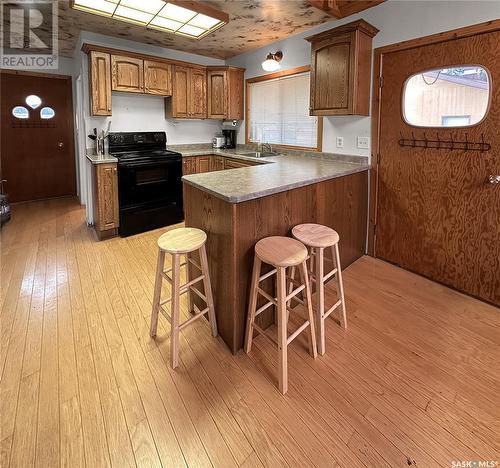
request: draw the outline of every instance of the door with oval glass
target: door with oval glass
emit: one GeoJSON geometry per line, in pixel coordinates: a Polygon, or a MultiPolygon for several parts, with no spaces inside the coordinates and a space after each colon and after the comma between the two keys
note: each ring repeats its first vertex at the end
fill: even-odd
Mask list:
{"type": "Polygon", "coordinates": [[[71,195],[76,193],[71,77],[56,75],[52,76],[33,73],[14,73],[1,71],[1,170],[2,178],[7,180],[3,186],[11,202],[17,202],[71,195]]]}
{"type": "Polygon", "coordinates": [[[486,25],[487,31],[475,28],[415,41],[415,46],[405,44],[376,51],[382,84],[378,95],[378,162],[376,166],[377,186],[375,209],[372,220],[374,227],[374,254],[378,257],[489,302],[500,305],[500,136],[498,130],[500,111],[500,62],[497,57],[500,46],[500,23],[486,25]]]}

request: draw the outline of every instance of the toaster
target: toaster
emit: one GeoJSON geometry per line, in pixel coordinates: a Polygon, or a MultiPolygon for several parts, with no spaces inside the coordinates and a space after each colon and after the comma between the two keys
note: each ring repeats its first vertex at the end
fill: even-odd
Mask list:
{"type": "Polygon", "coordinates": [[[225,138],[222,136],[215,136],[212,140],[212,147],[215,148],[223,148],[225,144],[225,138]]]}

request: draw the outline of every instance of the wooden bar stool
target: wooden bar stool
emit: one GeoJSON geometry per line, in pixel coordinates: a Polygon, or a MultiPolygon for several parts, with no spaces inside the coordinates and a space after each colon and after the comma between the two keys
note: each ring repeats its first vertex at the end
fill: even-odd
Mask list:
{"type": "Polygon", "coordinates": [[[158,239],[158,256],[155,285],[150,330],[151,337],[155,337],[157,332],[158,316],[160,311],[166,318],[171,326],[170,357],[171,367],[175,368],[178,364],[179,331],[188,325],[208,313],[213,336],[217,336],[217,329],[205,244],[207,236],[202,230],[194,228],[179,228],[167,232],[158,239]],[[201,298],[208,306],[201,311],[195,306],[195,314],[183,323],[179,323],[180,317],[180,296],[185,293],[194,293],[201,298]],[[180,268],[185,266],[187,272],[189,262],[202,273],[194,279],[189,279],[189,274],[186,275],[188,279],[184,285],[180,286],[180,268]],[[161,300],[162,281],[164,278],[171,286],[171,297],[165,300],[161,300]],[[164,271],[165,256],[166,252],[172,255],[172,267],[164,271]],[[200,265],[188,255],[194,251],[199,251],[200,265]],[[204,294],[198,290],[194,285],[203,280],[204,294]],[[162,307],[171,302],[170,314],[162,307]],[[181,255],[185,255],[185,261],[181,263],[181,255]]]}
{"type": "Polygon", "coordinates": [[[326,226],[315,224],[302,224],[295,226],[292,230],[292,235],[306,245],[310,250],[310,255],[311,281],[315,283],[316,305],[316,324],[318,343],[318,351],[322,356],[325,352],[325,327],[324,322],[327,317],[340,306],[341,307],[340,322],[343,328],[347,328],[344,294],[339,251],[338,245],[339,243],[339,236],[337,232],[326,226]],[[325,312],[325,302],[324,285],[334,274],[337,282],[338,301],[325,312]],[[325,260],[333,263],[333,269],[325,274],[324,267],[325,260]],[[332,254],[332,259],[325,258],[324,251],[327,248],[331,248],[332,254]]]}
{"type": "Polygon", "coordinates": [[[245,350],[248,354],[251,349],[254,330],[266,337],[278,346],[278,383],[279,389],[284,395],[287,391],[288,382],[287,365],[287,347],[306,327],[309,331],[309,350],[314,359],[317,355],[316,342],[310,288],[306,261],[308,254],[306,247],[299,241],[286,237],[275,236],[262,239],[255,246],[255,251],[245,341],[245,350]],[[288,314],[290,310],[287,306],[289,300],[305,290],[304,303],[307,309],[306,321],[290,335],[288,335],[288,314]],[[255,318],[271,305],[275,305],[277,309],[278,340],[276,341],[272,338],[260,327],[255,322],[255,318]],[[287,267],[299,267],[301,281],[297,287],[286,294],[286,271],[287,267]],[[260,282],[276,274],[277,279],[276,284],[276,298],[272,296],[260,288],[260,282]],[[261,266],[262,262],[269,264],[275,268],[261,276],[261,266]],[[267,299],[267,303],[257,309],[257,300],[259,294],[267,299]]]}

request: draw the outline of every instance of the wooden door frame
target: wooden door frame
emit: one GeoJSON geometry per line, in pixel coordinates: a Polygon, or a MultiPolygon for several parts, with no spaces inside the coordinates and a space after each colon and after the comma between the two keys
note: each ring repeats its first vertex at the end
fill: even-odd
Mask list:
{"type": "Polygon", "coordinates": [[[397,43],[377,48],[374,51],[374,58],[372,96],[372,104],[371,109],[372,113],[371,130],[372,139],[371,148],[371,158],[372,162],[370,170],[370,193],[368,229],[368,240],[367,251],[368,255],[376,257],[376,229],[378,210],[378,168],[380,161],[380,128],[381,98],[381,84],[383,84],[383,73],[381,76],[384,55],[392,52],[405,50],[452,40],[500,30],[500,19],[490,21],[418,38],[397,43]]]}
{"type": "Polygon", "coordinates": [[[9,74],[42,78],[65,80],[66,84],[69,88],[69,103],[72,117],[69,122],[68,129],[71,135],[69,153],[73,160],[73,164],[75,171],[74,175],[75,179],[75,193],[71,196],[78,196],[79,181],[78,180],[80,168],[80,162],[77,163],[75,151],[75,112],[73,100],[73,81],[71,75],[55,74],[50,73],[19,70],[1,69],[0,74],[9,74]]]}

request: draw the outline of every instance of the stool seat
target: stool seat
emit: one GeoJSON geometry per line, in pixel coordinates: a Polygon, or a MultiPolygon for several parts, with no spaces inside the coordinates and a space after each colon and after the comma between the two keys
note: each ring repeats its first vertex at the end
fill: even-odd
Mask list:
{"type": "Polygon", "coordinates": [[[296,225],[292,230],[292,233],[294,237],[303,243],[311,247],[318,248],[324,248],[333,246],[339,242],[339,236],[336,231],[326,226],[310,223],[296,225]]]}
{"type": "Polygon", "coordinates": [[[160,250],[173,254],[180,254],[192,252],[200,248],[206,241],[207,237],[205,232],[196,228],[176,228],[178,229],[171,230],[160,236],[157,243],[160,250]]]}
{"type": "Polygon", "coordinates": [[[299,265],[306,260],[308,253],[307,248],[300,242],[291,238],[279,236],[272,236],[259,240],[255,246],[255,251],[258,257],[264,262],[277,267],[286,267],[299,265]]]}

